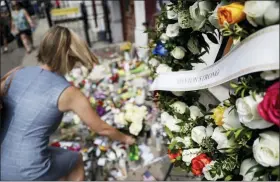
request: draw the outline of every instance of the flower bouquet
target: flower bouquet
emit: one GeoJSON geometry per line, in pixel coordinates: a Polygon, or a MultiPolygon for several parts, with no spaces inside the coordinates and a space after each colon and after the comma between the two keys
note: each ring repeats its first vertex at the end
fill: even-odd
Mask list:
{"type": "MultiPolygon", "coordinates": [[[[164,127],[169,140],[168,147],[168,154],[171,161],[177,166],[196,176],[209,180],[243,180],[247,181],[256,180],[280,180],[279,173],[279,144],[280,98],[279,91],[280,87],[279,76],[279,70],[272,70],[252,73],[238,78],[236,82],[231,83],[230,97],[218,105],[213,104],[205,105],[200,99],[200,92],[196,90],[184,92],[155,91],[154,99],[161,110],[161,123],[164,127]]],[[[232,46],[242,41],[251,34],[267,26],[279,23],[279,2],[275,1],[192,1],[174,0],[170,3],[165,4],[157,20],[157,30],[150,32],[152,38],[150,46],[151,58],[149,62],[154,69],[155,75],[173,71],[192,70],[195,64],[205,62],[202,58],[211,48],[206,41],[206,37],[214,43],[218,43],[221,37],[231,37],[232,42],[228,41],[223,54],[228,53],[232,46]],[[217,36],[215,29],[219,32],[217,36]]]]}

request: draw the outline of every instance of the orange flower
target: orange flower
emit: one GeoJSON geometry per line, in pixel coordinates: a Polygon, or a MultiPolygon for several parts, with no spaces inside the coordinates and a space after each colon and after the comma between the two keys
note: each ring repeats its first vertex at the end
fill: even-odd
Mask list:
{"type": "Polygon", "coordinates": [[[202,171],[205,166],[205,165],[209,164],[212,160],[207,155],[203,153],[192,159],[191,164],[191,169],[192,173],[196,176],[198,176],[202,175],[202,171]]]}
{"type": "Polygon", "coordinates": [[[246,18],[246,14],[243,12],[244,6],[243,4],[235,2],[228,5],[219,7],[217,12],[218,14],[219,23],[222,27],[224,24],[224,22],[228,22],[226,23],[232,24],[240,22],[246,18]]]}

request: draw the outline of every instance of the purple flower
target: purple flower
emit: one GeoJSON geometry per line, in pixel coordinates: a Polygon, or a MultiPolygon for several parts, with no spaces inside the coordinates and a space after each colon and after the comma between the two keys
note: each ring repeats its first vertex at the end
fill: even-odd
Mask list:
{"type": "Polygon", "coordinates": [[[100,100],[105,99],[108,97],[106,95],[100,92],[95,92],[94,95],[95,99],[100,100]]]}
{"type": "Polygon", "coordinates": [[[168,53],[167,49],[165,48],[163,43],[159,42],[158,42],[155,48],[154,48],[152,53],[155,55],[164,56],[166,56],[168,53]]]}
{"type": "Polygon", "coordinates": [[[105,113],[105,108],[101,106],[97,106],[96,108],[96,112],[97,112],[99,116],[103,116],[105,113]]]}

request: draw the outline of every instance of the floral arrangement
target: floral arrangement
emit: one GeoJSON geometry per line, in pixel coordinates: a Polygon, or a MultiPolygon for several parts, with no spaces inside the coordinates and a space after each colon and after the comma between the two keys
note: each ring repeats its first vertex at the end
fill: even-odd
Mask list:
{"type": "MultiPolygon", "coordinates": [[[[168,154],[171,161],[176,167],[180,167],[196,176],[209,180],[243,180],[247,181],[256,180],[280,180],[279,153],[279,124],[280,118],[279,69],[249,74],[241,77],[235,82],[231,83],[232,92],[229,98],[218,105],[211,105],[205,106],[199,102],[200,95],[198,91],[180,92],[156,91],[154,95],[154,99],[162,111],[161,116],[161,123],[164,127],[169,140],[168,147],[168,154]]],[[[253,33],[265,27],[279,23],[279,2],[275,1],[192,1],[174,0],[162,7],[162,13],[158,16],[156,30],[148,32],[152,38],[150,45],[151,55],[149,63],[154,69],[155,75],[167,72],[186,70],[192,70],[194,64],[203,62],[201,56],[211,49],[205,40],[205,36],[214,43],[218,43],[220,36],[215,34],[216,29],[222,37],[229,37],[228,46],[232,47],[253,33]]]]}

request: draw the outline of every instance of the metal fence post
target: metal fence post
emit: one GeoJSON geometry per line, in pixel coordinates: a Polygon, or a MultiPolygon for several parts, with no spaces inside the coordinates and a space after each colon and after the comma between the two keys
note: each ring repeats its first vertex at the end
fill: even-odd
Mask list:
{"type": "Polygon", "coordinates": [[[91,44],[89,35],[88,31],[89,27],[88,23],[88,19],[87,15],[88,16],[86,7],[84,2],[82,2],[81,5],[82,17],[84,26],[84,30],[87,43],[88,43],[89,47],[91,47],[91,44]]]}
{"type": "Polygon", "coordinates": [[[102,2],[104,14],[105,25],[106,27],[106,32],[108,35],[109,42],[111,43],[113,42],[112,39],[112,34],[110,25],[109,14],[110,13],[108,9],[108,5],[107,0],[103,0],[102,2]]]}

